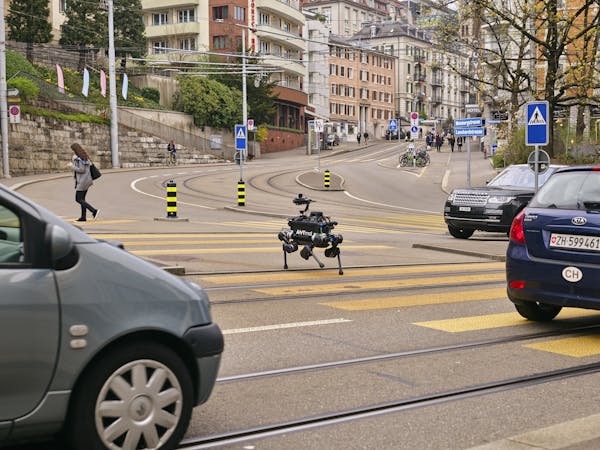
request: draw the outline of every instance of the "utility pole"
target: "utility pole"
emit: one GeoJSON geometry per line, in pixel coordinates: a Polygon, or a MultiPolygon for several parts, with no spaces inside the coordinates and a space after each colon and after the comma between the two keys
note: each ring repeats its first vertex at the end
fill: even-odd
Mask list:
{"type": "Polygon", "coordinates": [[[119,167],[118,129],[118,118],[117,105],[116,82],[115,59],[114,32],[113,0],[107,0],[108,14],[109,52],[109,91],[111,115],[110,116],[110,132],[111,152],[112,166],[115,168],[119,167]]]}
{"type": "Polygon", "coordinates": [[[8,147],[8,120],[7,97],[6,63],[6,49],[5,26],[5,0],[0,0],[0,126],[2,138],[2,151],[3,173],[5,178],[10,178],[9,158],[8,147]]]}

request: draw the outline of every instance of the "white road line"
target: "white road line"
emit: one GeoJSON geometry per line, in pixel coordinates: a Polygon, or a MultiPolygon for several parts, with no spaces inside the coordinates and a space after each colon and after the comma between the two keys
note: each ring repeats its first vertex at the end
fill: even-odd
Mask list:
{"type": "Polygon", "coordinates": [[[344,191],[345,194],[351,198],[355,200],[375,205],[388,207],[391,208],[403,210],[435,214],[439,214],[439,211],[432,211],[410,208],[402,207],[393,205],[375,202],[370,201],[368,200],[362,199],[351,194],[347,191],[344,191]]]}
{"type": "MultiPolygon", "coordinates": [[[[133,180],[130,184],[130,188],[136,192],[140,193],[140,194],[159,199],[163,202],[167,196],[163,197],[147,193],[137,188],[136,185],[137,183],[146,179],[154,177],[155,176],[149,177],[143,177],[133,180]]],[[[190,203],[185,202],[177,201],[178,204],[196,207],[205,209],[216,210],[217,208],[210,207],[202,205],[190,203]]],[[[163,175],[164,177],[168,177],[170,175],[163,175]]]]}
{"type": "Polygon", "coordinates": [[[221,331],[224,335],[256,332],[277,330],[284,329],[305,327],[312,326],[324,325],[341,323],[352,322],[351,320],[339,318],[337,319],[321,320],[315,321],[299,322],[279,324],[262,326],[254,327],[225,330],[221,331]]]}

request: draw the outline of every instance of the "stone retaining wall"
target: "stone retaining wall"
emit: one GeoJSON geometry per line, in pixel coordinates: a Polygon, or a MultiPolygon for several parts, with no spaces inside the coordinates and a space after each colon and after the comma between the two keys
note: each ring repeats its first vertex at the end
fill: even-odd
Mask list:
{"type": "MultiPolygon", "coordinates": [[[[110,131],[108,126],[104,125],[61,120],[22,113],[20,124],[9,124],[9,167],[11,176],[16,176],[60,172],[64,172],[72,156],[70,145],[74,142],[79,142],[88,152],[95,163],[101,168],[112,168],[112,158],[110,148],[110,131]]],[[[121,126],[119,126],[119,161],[121,167],[144,167],[166,165],[167,151],[167,141],[121,126]]],[[[209,155],[196,154],[184,147],[178,146],[178,162],[182,164],[214,162],[219,160],[209,155]]],[[[0,159],[0,168],[3,163],[0,159]]]]}

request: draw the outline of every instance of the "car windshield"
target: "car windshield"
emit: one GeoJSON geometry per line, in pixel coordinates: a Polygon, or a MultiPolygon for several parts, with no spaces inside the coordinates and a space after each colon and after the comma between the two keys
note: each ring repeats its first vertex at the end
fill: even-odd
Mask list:
{"type": "Polygon", "coordinates": [[[600,212],[600,171],[572,171],[555,174],[544,186],[530,202],[530,206],[544,208],[577,209],[595,210],[600,212]]]}
{"type": "MultiPolygon", "coordinates": [[[[488,183],[488,186],[501,187],[520,187],[535,188],[535,174],[527,165],[520,165],[518,166],[511,166],[507,168],[499,174],[488,183]]],[[[538,185],[541,186],[550,176],[554,170],[550,168],[543,173],[538,175],[538,185]]]]}

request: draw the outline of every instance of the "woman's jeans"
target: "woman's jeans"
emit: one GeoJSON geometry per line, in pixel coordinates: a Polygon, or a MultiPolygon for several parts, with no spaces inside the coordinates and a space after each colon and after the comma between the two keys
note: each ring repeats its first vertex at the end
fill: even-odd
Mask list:
{"type": "Polygon", "coordinates": [[[90,204],[85,201],[86,193],[87,195],[87,190],[85,191],[76,191],[76,195],[75,198],[76,202],[80,204],[81,206],[81,213],[80,218],[85,219],[86,217],[86,209],[90,211],[92,214],[97,210],[90,205],[90,204]]]}

